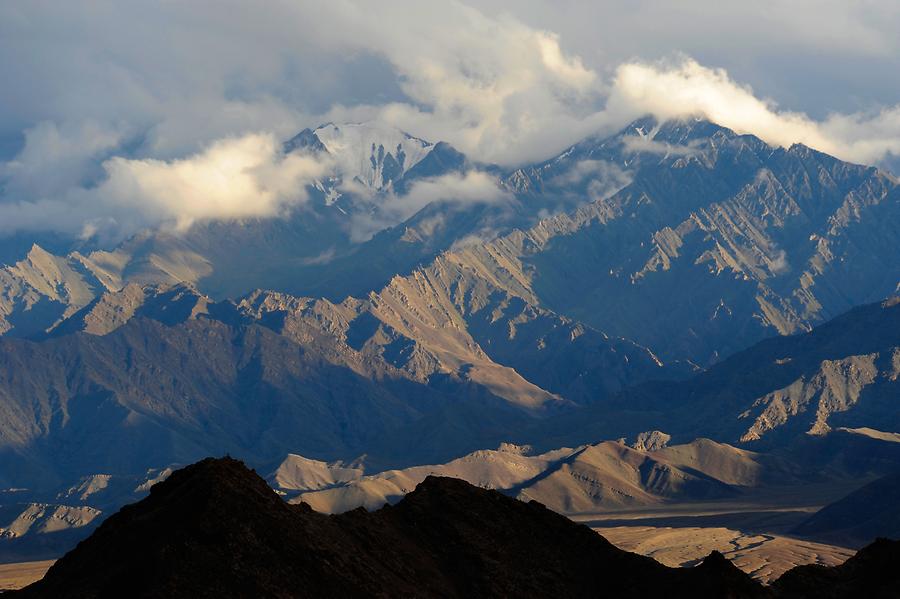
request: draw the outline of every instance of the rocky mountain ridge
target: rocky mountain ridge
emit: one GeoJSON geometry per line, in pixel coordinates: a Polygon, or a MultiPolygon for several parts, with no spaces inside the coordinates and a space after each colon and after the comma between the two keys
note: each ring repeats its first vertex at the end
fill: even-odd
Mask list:
{"type": "MultiPolygon", "coordinates": [[[[30,259],[6,269],[2,313],[7,334],[27,336],[50,328],[106,290],[118,290],[131,281],[142,286],[190,283],[219,297],[239,286],[276,289],[298,295],[305,289],[338,302],[348,295],[361,297],[401,279],[463,269],[491,289],[651,348],[665,362],[690,361],[704,367],[765,337],[803,331],[854,306],[889,296],[900,286],[900,267],[893,258],[900,215],[900,190],[894,177],[873,168],[848,164],[801,146],[777,148],[705,121],[656,122],[645,118],[610,138],[588,138],[546,163],[491,177],[515,199],[502,206],[433,202],[399,225],[355,246],[337,232],[340,211],[323,200],[283,220],[200,224],[184,235],[142,234],[111,251],[97,251],[61,258],[35,248],[30,259]],[[530,227],[536,214],[552,214],[530,227]],[[243,248],[239,255],[223,246],[243,248]]],[[[482,167],[466,164],[464,158],[442,162],[416,177],[425,178],[482,167]]],[[[329,151],[311,130],[290,151],[329,151]]],[[[435,156],[439,144],[398,180],[398,184],[435,156]]]]}
{"type": "Polygon", "coordinates": [[[611,392],[659,375],[667,369],[647,350],[538,309],[494,296],[475,313],[463,278],[449,281],[436,277],[397,278],[388,288],[363,300],[351,298],[339,304],[273,292],[256,292],[238,302],[216,302],[186,286],[142,288],[134,285],[103,293],[40,340],[0,338],[0,382],[4,476],[12,486],[56,485],[59,477],[104,472],[135,474],[149,468],[196,459],[197,453],[223,446],[262,463],[298,451],[317,458],[350,458],[366,452],[409,463],[452,457],[494,442],[493,438],[560,409],[572,409],[579,394],[611,392]],[[570,367],[588,367],[592,372],[573,381],[563,377],[538,379],[549,390],[525,378],[540,367],[542,350],[562,364],[570,356],[580,356],[570,367]],[[446,428],[412,450],[407,443],[432,425],[446,428]],[[447,426],[476,416],[483,422],[454,433],[447,426]],[[496,333],[476,327],[476,320],[490,317],[496,333]],[[513,355],[521,362],[514,368],[502,362],[513,355]],[[32,363],[44,364],[41,370],[28,369],[32,363]],[[531,343],[540,334],[544,347],[531,343]]]}
{"type": "MultiPolygon", "coordinates": [[[[612,137],[590,138],[546,162],[509,173],[470,163],[450,147],[405,138],[378,145],[360,184],[382,185],[369,199],[331,196],[324,180],[305,209],[278,219],[202,223],[184,234],[145,232],[114,248],[78,250],[59,256],[34,245],[26,257],[0,269],[0,485],[39,493],[93,475],[137,476],[148,470],[228,451],[266,469],[293,453],[318,462],[351,462],[366,453],[371,471],[442,463],[503,441],[534,445],[539,453],[662,430],[679,446],[701,437],[761,453],[773,450],[821,453],[821,463],[852,478],[881,474],[896,456],[883,448],[900,428],[895,403],[900,342],[896,300],[880,301],[897,291],[900,196],[895,179],[877,169],[845,163],[803,147],[776,148],[705,121],[639,121],[612,137]],[[368,214],[373,202],[399,198],[421,180],[485,172],[510,200],[500,204],[436,202],[360,244],[347,237],[348,214],[368,214]],[[870,458],[860,458],[866,428],[883,437],[870,458]],[[222,300],[221,294],[251,285],[263,288],[222,300]],[[316,295],[293,293],[287,287],[316,289],[316,295]],[[393,176],[394,164],[410,167],[393,176]]],[[[569,494],[540,492],[568,510],[622,497],[651,501],[660,498],[646,473],[662,484],[722,488],[678,463],[645,456],[663,438],[647,436],[642,450],[603,444],[560,466],[557,483],[569,494]],[[602,477],[605,460],[619,461],[631,474],[602,477]],[[594,494],[570,482],[580,476],[603,483],[594,494]]],[[[285,151],[338,152],[335,139],[320,140],[311,130],[290,141],[285,151]]],[[[318,467],[314,480],[350,483],[351,473],[318,467]]],[[[399,496],[381,477],[372,496],[399,496]]],[[[16,504],[67,505],[38,495],[16,504]]],[[[408,490],[418,474],[396,487],[408,490]]]]}

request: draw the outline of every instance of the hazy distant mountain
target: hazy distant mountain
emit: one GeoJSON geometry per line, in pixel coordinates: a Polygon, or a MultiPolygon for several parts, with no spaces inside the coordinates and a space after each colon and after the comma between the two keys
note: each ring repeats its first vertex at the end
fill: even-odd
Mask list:
{"type": "Polygon", "coordinates": [[[0,489],[0,563],[16,562],[55,558],[87,536],[109,515],[125,504],[136,501],[146,495],[152,485],[166,478],[173,470],[167,469],[153,469],[136,476],[125,475],[95,474],[72,479],[57,488],[49,488],[43,491],[23,488],[0,489]]]}
{"type": "Polygon", "coordinates": [[[879,300],[897,291],[900,276],[897,233],[900,229],[900,191],[894,178],[875,169],[849,164],[799,145],[786,149],[774,148],[751,136],[741,136],[705,121],[659,123],[642,120],[611,139],[583,141],[547,164],[517,174],[517,187],[527,193],[541,193],[547,181],[592,168],[608,172],[612,164],[626,175],[626,186],[570,213],[549,218],[527,231],[515,232],[467,253],[485,269],[498,270],[520,283],[519,293],[529,301],[644,344],[665,360],[688,359],[704,366],[768,336],[801,332],[856,305],[879,300]]]}
{"type": "Polygon", "coordinates": [[[64,257],[53,256],[35,244],[25,258],[0,270],[0,333],[7,334],[13,332],[18,336],[40,335],[87,304],[95,297],[110,288],[115,288],[120,281],[111,278],[99,269],[93,270],[86,265],[84,257],[77,253],[64,257]]]}
{"type": "MultiPolygon", "coordinates": [[[[324,126],[312,131],[307,129],[285,144],[285,152],[314,152],[331,166],[331,174],[307,188],[308,202],[279,218],[258,218],[197,223],[186,232],[144,231],[113,248],[97,247],[89,241],[68,242],[75,251],[59,252],[66,244],[44,235],[25,245],[20,235],[4,244],[15,257],[0,273],[0,333],[28,336],[45,330],[104,291],[118,289],[128,283],[147,285],[190,283],[219,298],[236,297],[258,288],[298,291],[321,279],[327,269],[319,268],[337,259],[356,260],[372,252],[360,254],[359,227],[367,229],[364,238],[397,223],[398,216],[381,214],[381,205],[390,197],[399,206],[413,181],[469,169],[466,158],[444,143],[430,144],[385,125],[368,123],[324,126]],[[57,253],[48,251],[36,243],[51,243],[57,253]]],[[[448,247],[457,237],[447,234],[445,241],[416,252],[416,262],[448,247]]],[[[355,290],[363,293],[386,283],[398,270],[380,271],[370,287],[355,290]]],[[[471,231],[459,230],[459,237],[471,231]]]]}
{"type": "MultiPolygon", "coordinates": [[[[442,464],[423,465],[368,474],[363,460],[351,466],[340,462],[330,464],[290,454],[268,478],[273,488],[292,503],[306,502],[320,512],[341,513],[361,506],[371,510],[399,500],[428,476],[452,476],[482,488],[495,489],[524,501],[533,499],[563,514],[596,513],[640,506],[731,500],[761,489],[804,485],[810,483],[846,483],[894,472],[900,462],[900,443],[842,431],[791,446],[758,453],[705,439],[644,451],[619,440],[537,452],[530,447],[504,443],[496,450],[480,450],[442,464]]],[[[866,531],[867,536],[854,536],[859,547],[879,536],[895,536],[896,494],[890,475],[822,511],[796,531],[806,536],[817,536],[836,544],[852,542],[839,536],[853,530],[866,531]],[[863,500],[872,502],[874,516],[863,518],[852,511],[862,509],[863,500]]]]}
{"type": "MultiPolygon", "coordinates": [[[[896,382],[895,303],[852,313],[806,336],[775,338],[684,383],[649,385],[652,380],[684,378],[693,368],[679,357],[705,363],[768,335],[801,331],[836,311],[896,286],[898,190],[891,178],[871,168],[849,165],[799,146],[784,151],[703,121],[661,124],[645,120],[608,139],[587,139],[551,161],[498,179],[530,210],[553,196],[558,205],[594,194],[595,202],[490,240],[460,244],[364,293],[341,301],[298,297],[280,292],[255,292],[235,302],[213,300],[190,287],[196,282],[269,280],[304,271],[295,262],[259,258],[268,248],[289,254],[319,225],[299,212],[287,220],[207,224],[183,236],[144,233],[113,250],[57,257],[35,246],[24,260],[3,269],[0,307],[8,337],[0,341],[0,417],[6,479],[25,475],[45,484],[102,471],[133,473],[226,450],[262,463],[294,452],[327,461],[370,453],[390,465],[439,462],[503,440],[585,442],[660,429],[684,442],[702,436],[733,444],[847,426],[900,430],[889,400],[896,382]],[[627,330],[650,347],[615,334],[627,330]],[[615,399],[616,392],[648,383],[615,399]]],[[[448,150],[382,127],[360,125],[305,132],[288,144],[288,151],[345,153],[341,161],[365,185],[394,187],[420,170],[427,175],[462,164],[431,162],[448,150]]],[[[347,272],[329,264],[341,278],[371,263],[374,282],[392,267],[395,228],[365,246],[366,252],[347,272]]],[[[475,219],[458,230],[472,230],[486,213],[461,211],[475,219]]],[[[323,199],[317,207],[329,210],[338,204],[323,199]]]]}
{"type": "MultiPolygon", "coordinates": [[[[897,287],[900,193],[894,179],[874,169],[847,164],[799,146],[784,150],[703,121],[657,123],[644,119],[611,138],[586,140],[546,163],[508,173],[485,169],[513,200],[503,205],[434,203],[362,244],[350,238],[349,217],[376,214],[379,202],[395,200],[424,178],[476,168],[448,145],[428,143],[379,126],[335,126],[299,134],[285,150],[336,154],[343,173],[371,192],[343,195],[340,174],[316,187],[309,207],[284,218],[198,225],[183,235],[147,231],[116,247],[55,255],[35,244],[23,259],[0,269],[0,448],[0,485],[31,490],[15,504],[69,505],[39,494],[97,474],[128,477],[226,451],[272,470],[289,453],[324,462],[351,461],[366,453],[370,471],[439,463],[506,441],[532,444],[541,451],[664,430],[679,445],[700,437],[781,455],[796,453],[801,467],[850,479],[886,473],[899,455],[859,431],[900,432],[896,405],[900,348],[897,300],[862,306],[822,325],[825,318],[873,298],[889,296],[897,287]],[[204,287],[223,295],[261,283],[274,289],[223,300],[203,292],[204,287]],[[304,298],[278,289],[313,286],[321,295],[304,298]]],[[[672,449],[633,449],[602,443],[522,489],[566,510],[605,504],[728,491],[736,482],[673,460],[672,449]]],[[[371,483],[374,498],[398,495],[380,478],[371,483]]],[[[332,470],[318,466],[311,479],[326,481],[332,470]]]]}
{"type": "Polygon", "coordinates": [[[329,123],[312,130],[305,130],[286,143],[286,149],[292,151],[301,148],[327,153],[338,162],[337,171],[344,178],[355,181],[373,189],[384,189],[391,186],[430,154],[434,147],[432,143],[416,138],[392,127],[376,123],[351,123],[338,125],[329,123]]]}
{"type": "MultiPolygon", "coordinates": [[[[362,506],[371,510],[399,501],[429,475],[452,476],[482,488],[495,489],[524,501],[536,500],[561,514],[591,513],[702,502],[747,501],[742,497],[759,497],[767,489],[800,488],[809,483],[847,488],[867,478],[894,471],[900,462],[900,444],[892,437],[867,431],[837,431],[808,443],[764,452],[751,452],[701,438],[687,444],[640,449],[652,434],[640,434],[629,447],[624,440],[537,452],[528,446],[502,443],[497,450],[478,450],[448,462],[382,471],[377,461],[365,455],[355,460],[327,462],[290,454],[276,466],[259,463],[272,487],[289,503],[305,502],[320,512],[342,513],[362,506]]],[[[0,562],[29,560],[56,557],[90,534],[105,518],[125,504],[142,498],[153,484],[168,477],[174,466],[135,474],[94,474],[70,478],[53,488],[0,490],[0,562]]],[[[875,534],[890,534],[890,518],[859,521],[875,534]]],[[[886,514],[892,507],[889,493],[883,500],[886,514]]],[[[847,541],[833,537],[829,541],[846,546],[847,541]]],[[[824,536],[811,531],[807,536],[824,536]]],[[[666,436],[656,431],[656,439],[666,436]]]]}
{"type": "Polygon", "coordinates": [[[572,448],[565,448],[533,455],[530,448],[504,444],[497,450],[480,450],[444,464],[419,466],[365,476],[362,469],[348,470],[343,464],[329,465],[291,454],[271,476],[272,485],[294,503],[305,502],[319,512],[340,513],[362,506],[370,510],[398,501],[430,475],[459,478],[479,487],[499,490],[525,501],[533,499],[560,513],[593,512],[625,506],[654,505],[671,501],[692,501],[735,496],[741,489],[754,486],[775,473],[763,473],[768,463],[766,457],[706,440],[698,440],[690,444],[651,451],[639,451],[619,442],[606,442],[572,448]]]}

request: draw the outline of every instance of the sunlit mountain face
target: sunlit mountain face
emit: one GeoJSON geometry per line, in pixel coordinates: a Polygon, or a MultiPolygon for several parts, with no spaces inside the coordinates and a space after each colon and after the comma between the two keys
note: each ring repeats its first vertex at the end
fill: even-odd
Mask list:
{"type": "MultiPolygon", "coordinates": [[[[892,590],[890,537],[897,535],[896,473],[900,470],[900,208],[898,87],[882,74],[900,66],[894,33],[900,15],[886,4],[823,9],[815,28],[798,7],[780,7],[774,21],[762,8],[647,5],[635,8],[493,2],[426,7],[391,0],[374,9],[354,1],[333,6],[305,0],[286,6],[44,6],[16,3],[0,8],[0,50],[19,59],[1,64],[0,117],[0,591],[30,582],[84,539],[30,596],[120,592],[125,586],[81,564],[115,552],[120,573],[178,552],[153,530],[179,529],[181,548],[200,543],[184,521],[222,522],[222,543],[241,538],[242,522],[257,522],[275,542],[306,556],[309,546],[281,538],[277,524],[322,537],[328,565],[313,558],[288,577],[259,541],[247,542],[247,563],[269,564],[234,596],[291,590],[306,575],[314,589],[362,592],[381,584],[427,596],[509,595],[523,573],[514,553],[494,553],[471,528],[506,522],[519,529],[509,542],[542,537],[615,560],[654,591],[667,585],[695,596],[815,596],[829,580],[848,593],[892,590]],[[497,585],[447,575],[447,563],[497,567],[497,585]],[[419,551],[424,578],[397,573],[407,551],[419,551]],[[439,525],[446,547],[413,533],[420,519],[439,525]],[[378,557],[365,548],[390,541],[397,555],[378,557]],[[457,499],[478,512],[467,515],[443,509],[457,499]],[[354,584],[333,581],[339,561],[354,584]]],[[[532,551],[527,588],[588,595],[597,583],[573,556],[557,562],[532,551]]],[[[173,597],[225,591],[186,569],[170,580],[173,597]]],[[[163,591],[145,580],[128,591],[149,596],[163,591]]]]}

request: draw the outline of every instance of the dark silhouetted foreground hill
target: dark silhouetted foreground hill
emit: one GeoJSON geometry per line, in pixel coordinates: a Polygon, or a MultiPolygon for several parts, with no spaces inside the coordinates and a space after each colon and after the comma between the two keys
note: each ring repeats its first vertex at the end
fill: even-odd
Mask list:
{"type": "Polygon", "coordinates": [[[399,504],[371,513],[359,509],[339,516],[324,516],[303,505],[286,505],[256,474],[235,459],[208,459],[177,472],[153,488],[149,497],[114,514],[89,538],[55,564],[44,579],[14,596],[27,597],[350,597],[358,596],[449,597],[766,597],[768,592],[719,555],[710,556],[696,569],[671,569],[648,558],[621,551],[585,526],[574,523],[534,502],[526,503],[449,478],[429,477],[399,504]]]}
{"type": "Polygon", "coordinates": [[[798,566],[787,572],[771,586],[778,596],[788,599],[840,599],[849,598],[884,599],[900,597],[900,541],[879,539],[872,544],[864,548],[842,565],[832,567],[813,565],[798,566]]]}
{"type": "MultiPolygon", "coordinates": [[[[694,568],[668,568],[648,558],[617,549],[601,536],[533,502],[527,503],[450,478],[429,477],[397,505],[370,512],[360,509],[333,517],[315,513],[306,504],[287,505],[255,474],[234,458],[208,459],[174,473],[169,479],[153,487],[149,497],[114,514],[89,538],[55,564],[43,580],[21,591],[16,597],[497,597],[644,597],[744,598],[773,596],[772,590],[759,585],[716,552],[694,568]]],[[[838,568],[805,567],[793,569],[773,587],[789,597],[821,596],[836,589],[850,597],[859,588],[880,597],[897,586],[898,542],[880,541],[838,568]]]]}

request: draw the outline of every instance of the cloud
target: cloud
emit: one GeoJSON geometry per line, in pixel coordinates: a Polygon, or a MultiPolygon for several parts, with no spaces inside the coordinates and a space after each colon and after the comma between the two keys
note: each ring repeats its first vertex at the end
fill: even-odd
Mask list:
{"type": "MultiPolygon", "coordinates": [[[[455,173],[419,180],[412,184],[407,193],[400,195],[392,194],[382,197],[371,214],[353,214],[351,237],[356,242],[365,241],[380,230],[403,222],[430,204],[440,202],[457,207],[478,204],[495,204],[513,201],[513,195],[499,187],[497,178],[479,170],[472,170],[465,173],[455,173]]],[[[444,223],[436,221],[429,223],[424,221],[419,225],[432,232],[444,223]]]]}
{"type": "MultiPolygon", "coordinates": [[[[586,159],[576,163],[567,170],[555,176],[547,182],[548,189],[552,191],[559,202],[563,200],[570,206],[574,206],[584,203],[586,199],[590,201],[598,201],[609,197],[629,184],[632,180],[632,174],[617,164],[602,160],[586,159]]],[[[542,219],[550,216],[548,212],[543,212],[539,215],[542,219]]],[[[563,208],[558,206],[558,210],[563,208]]]]}
{"type": "Polygon", "coordinates": [[[332,247],[317,255],[300,259],[300,263],[304,265],[322,265],[327,264],[333,261],[336,255],[335,249],[332,247]]]}
{"type": "Polygon", "coordinates": [[[769,259],[769,270],[774,275],[780,275],[790,271],[790,264],[787,257],[787,253],[782,249],[778,249],[774,256],[769,259]]]}
{"type": "MultiPolygon", "coordinates": [[[[610,133],[645,113],[663,119],[701,116],[742,133],[751,133],[774,145],[788,146],[798,142],[851,161],[876,163],[891,153],[900,153],[900,105],[869,112],[832,113],[818,120],[801,111],[780,109],[773,100],[757,96],[749,86],[736,82],[725,69],[706,67],[690,57],[677,58],[668,62],[629,60],[616,66],[609,81],[577,55],[566,51],[558,34],[528,25],[504,12],[492,15],[457,2],[412,9],[407,2],[387,0],[373,16],[361,2],[344,0],[333,10],[323,10],[324,30],[342,29],[351,40],[329,40],[381,55],[393,66],[407,100],[376,105],[337,106],[329,112],[329,119],[374,119],[386,121],[427,139],[448,141],[475,159],[509,165],[547,158],[591,133],[610,133]]],[[[799,30],[800,12],[773,5],[769,8],[784,19],[777,33],[810,47],[842,47],[848,40],[848,29],[863,34],[868,44],[854,49],[868,56],[883,55],[892,47],[891,36],[878,35],[873,22],[842,9],[846,21],[828,20],[816,36],[799,30]]],[[[728,12],[743,13],[742,7],[729,7],[728,12]]],[[[710,16],[696,15],[701,23],[710,16]]]]}
{"type": "Polygon", "coordinates": [[[392,0],[380,1],[378,11],[371,11],[369,3],[346,0],[317,6],[323,31],[341,30],[344,34],[339,42],[330,38],[323,43],[345,44],[383,56],[393,66],[407,101],[365,106],[337,107],[329,113],[329,120],[381,119],[427,139],[447,141],[477,160],[511,165],[544,157],[550,148],[561,149],[575,137],[594,127],[590,121],[595,115],[602,87],[600,77],[577,57],[563,51],[557,34],[527,26],[512,16],[490,17],[476,9],[454,1],[437,4],[413,4],[392,0]]]}
{"type": "MultiPolygon", "coordinates": [[[[286,24],[272,28],[252,17],[259,12],[245,3],[228,0],[216,4],[202,0],[192,4],[144,2],[120,3],[93,0],[60,4],[38,0],[30,2],[11,2],[0,5],[0,54],[10,59],[0,63],[0,77],[5,83],[0,92],[0,135],[25,130],[44,120],[63,126],[88,120],[114,130],[121,123],[140,132],[144,149],[157,157],[173,158],[197,150],[216,138],[262,130],[294,129],[304,110],[293,107],[275,86],[284,73],[280,47],[288,33],[286,24]]],[[[294,41],[283,49],[305,50],[314,57],[314,50],[294,41]]],[[[290,11],[279,8],[281,18],[290,11]]]]}
{"type": "Polygon", "coordinates": [[[327,172],[325,164],[315,157],[295,153],[281,155],[279,142],[272,134],[252,134],[243,137],[218,141],[199,153],[185,159],[166,161],[148,159],[132,160],[116,157],[103,164],[109,177],[97,191],[118,204],[129,203],[139,210],[184,230],[197,220],[228,219],[247,217],[274,216],[286,208],[306,200],[304,186],[327,172]]]}
{"type": "Polygon", "coordinates": [[[161,226],[176,231],[183,231],[196,221],[276,216],[306,200],[305,186],[328,171],[330,165],[314,157],[295,153],[282,155],[279,142],[272,134],[251,134],[217,141],[196,154],[177,160],[110,158],[101,164],[105,175],[96,186],[71,188],[61,199],[41,198],[37,201],[0,204],[0,229],[7,231],[53,228],[57,230],[84,235],[99,234],[106,237],[122,237],[145,227],[161,226]]]}
{"type": "Polygon", "coordinates": [[[832,114],[820,125],[824,135],[832,140],[834,156],[846,156],[850,159],[865,163],[880,163],[900,156],[900,104],[892,108],[885,108],[875,112],[848,114],[850,115],[832,114]]]}
{"type": "Polygon", "coordinates": [[[495,177],[482,171],[472,170],[463,174],[453,173],[417,181],[411,187],[408,193],[402,196],[391,198],[385,207],[391,209],[396,208],[396,212],[411,215],[432,202],[446,201],[462,205],[478,203],[493,203],[512,200],[511,195],[499,187],[495,177]]]}
{"type": "MultiPolygon", "coordinates": [[[[363,0],[299,0],[258,5],[235,0],[156,3],[147,1],[61,3],[13,0],[0,7],[0,76],[0,184],[0,232],[40,228],[132,231],[142,226],[182,227],[194,220],[276,215],[303,198],[281,186],[297,166],[235,144],[259,135],[285,140],[303,127],[329,121],[379,119],[425,139],[450,142],[476,160],[513,166],[550,157],[589,134],[610,133],[646,112],[662,117],[701,115],[779,146],[800,142],[849,160],[886,164],[900,155],[900,79],[889,75],[900,70],[900,9],[890,0],[853,3],[838,0],[746,3],[735,0],[668,2],[506,0],[430,3],[384,0],[376,8],[363,0]],[[223,173],[236,155],[245,157],[237,173],[223,173]],[[234,186],[217,187],[215,182],[231,178],[234,186]]],[[[394,223],[419,201],[392,199],[363,229],[394,223]]],[[[592,183],[596,193],[605,193],[603,184],[592,183]]]]}
{"type": "Polygon", "coordinates": [[[476,232],[455,240],[451,245],[449,249],[450,252],[458,252],[470,247],[481,245],[495,239],[500,235],[502,231],[492,227],[488,226],[480,229],[476,232]]]}
{"type": "Polygon", "coordinates": [[[24,132],[24,147],[13,160],[0,164],[0,178],[6,195],[22,197],[49,197],[63,193],[103,173],[99,163],[120,147],[125,136],[122,131],[112,129],[92,121],[70,122],[61,127],[51,122],[42,122],[24,132]]]}
{"type": "Polygon", "coordinates": [[[822,121],[816,121],[801,113],[779,110],[774,101],[756,97],[750,87],[738,84],[722,69],[708,68],[687,57],[674,65],[631,63],[619,66],[606,110],[612,114],[631,115],[651,114],[662,120],[677,118],[702,117],[741,133],[752,134],[773,145],[788,147],[795,143],[801,143],[843,159],[866,163],[875,163],[890,153],[900,153],[900,105],[871,114],[832,115],[822,121]]]}
{"type": "Polygon", "coordinates": [[[565,0],[480,0],[477,5],[490,15],[513,13],[529,26],[558,32],[566,51],[582,57],[586,66],[604,74],[629,61],[648,62],[682,53],[695,57],[699,63],[724,67],[735,80],[748,83],[763,97],[775,97],[788,108],[822,118],[829,112],[847,113],[895,103],[900,95],[900,80],[886,75],[900,70],[900,4],[891,0],[867,0],[855,3],[844,0],[759,0],[753,3],[740,0],[681,0],[675,3],[668,0],[565,0]]]}
{"type": "Polygon", "coordinates": [[[470,5],[457,1],[438,3],[385,0],[375,9],[365,0],[298,0],[257,5],[236,0],[156,3],[145,0],[123,3],[88,0],[79,3],[13,2],[0,3],[0,54],[11,59],[0,63],[0,149],[16,144],[22,132],[44,121],[63,127],[89,120],[108,130],[124,128],[139,136],[138,156],[167,159],[183,157],[220,138],[266,130],[285,138],[304,126],[352,115],[381,118],[428,139],[449,141],[475,159],[510,165],[544,158],[591,132],[614,128],[616,114],[601,110],[612,83],[608,76],[620,64],[653,65],[653,60],[683,52],[706,64],[726,66],[730,81],[750,82],[761,97],[777,97],[797,115],[809,114],[821,122],[831,113],[842,115],[826,123],[836,139],[854,145],[853,155],[876,156],[896,138],[894,129],[884,136],[877,128],[893,121],[900,79],[888,75],[900,69],[900,7],[890,0],[851,2],[836,0],[762,1],[758,2],[687,0],[675,4],[661,0],[593,2],[589,0],[483,0],[470,5]]]}
{"type": "Polygon", "coordinates": [[[610,186],[621,188],[630,183],[630,176],[617,164],[601,160],[586,159],[576,163],[568,170],[556,176],[548,182],[551,186],[568,187],[587,182],[594,182],[599,181],[608,182],[610,186]]]}
{"type": "Polygon", "coordinates": [[[684,145],[678,145],[654,140],[648,136],[626,135],[622,140],[626,151],[633,153],[645,153],[658,154],[664,156],[687,156],[696,153],[697,149],[694,144],[684,145]]]}

